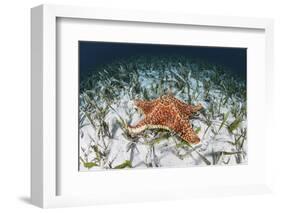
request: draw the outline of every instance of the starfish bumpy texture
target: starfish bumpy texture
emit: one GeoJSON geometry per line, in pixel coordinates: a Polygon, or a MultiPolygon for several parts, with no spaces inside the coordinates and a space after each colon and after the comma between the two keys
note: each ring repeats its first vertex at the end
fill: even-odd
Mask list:
{"type": "Polygon", "coordinates": [[[179,100],[171,95],[165,95],[156,99],[148,101],[143,101],[139,100],[135,101],[135,105],[141,110],[144,115],[144,119],[134,126],[128,126],[129,133],[137,134],[147,129],[165,129],[176,133],[185,141],[189,143],[196,144],[201,141],[192,128],[191,124],[189,122],[190,116],[203,108],[201,104],[195,106],[187,104],[179,100]]]}

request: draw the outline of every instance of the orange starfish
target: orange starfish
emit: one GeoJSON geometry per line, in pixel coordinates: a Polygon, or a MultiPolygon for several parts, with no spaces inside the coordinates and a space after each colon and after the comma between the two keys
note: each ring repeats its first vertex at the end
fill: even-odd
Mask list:
{"type": "Polygon", "coordinates": [[[129,133],[137,134],[147,129],[159,129],[159,128],[168,130],[173,131],[178,134],[181,138],[187,142],[195,144],[201,141],[192,128],[191,124],[188,122],[191,115],[196,112],[203,108],[201,104],[195,106],[187,104],[177,99],[171,95],[164,95],[154,100],[148,101],[141,101],[139,100],[135,101],[135,105],[141,110],[145,117],[137,125],[133,126],[128,126],[129,133]]]}

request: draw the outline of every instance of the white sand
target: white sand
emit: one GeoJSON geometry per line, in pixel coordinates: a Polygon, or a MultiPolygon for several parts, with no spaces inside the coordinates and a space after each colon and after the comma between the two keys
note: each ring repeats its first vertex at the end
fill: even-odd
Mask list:
{"type": "MultiPolygon", "coordinates": [[[[111,167],[113,168],[123,163],[127,160],[131,160],[132,168],[147,168],[149,165],[153,167],[175,167],[204,166],[206,164],[197,152],[187,148],[182,149],[175,146],[179,142],[176,136],[172,136],[154,145],[155,154],[148,142],[154,137],[149,132],[150,138],[140,138],[135,142],[136,148],[132,155],[128,147],[133,141],[124,136],[124,133],[117,121],[119,115],[126,121],[135,124],[142,119],[142,115],[136,110],[132,100],[130,98],[130,88],[128,87],[120,91],[120,98],[115,101],[105,118],[110,131],[114,130],[114,134],[112,138],[104,137],[104,143],[98,135],[97,129],[92,127],[88,119],[84,120],[80,136],[80,156],[87,162],[93,161],[97,156],[91,147],[95,143],[101,146],[106,143],[109,147],[109,152],[106,159],[100,161],[100,165],[89,169],[84,167],[81,162],[80,169],[82,171],[106,169],[111,167]]],[[[227,152],[232,153],[236,151],[235,147],[228,142],[234,142],[234,135],[238,130],[246,128],[246,117],[232,135],[228,130],[226,125],[222,127],[217,135],[212,130],[218,130],[222,122],[222,118],[216,118],[212,120],[212,125],[203,137],[207,125],[198,118],[200,118],[204,119],[203,115],[199,113],[199,117],[191,120],[194,128],[202,127],[198,134],[201,140],[200,144],[194,147],[202,155],[213,164],[213,152],[227,152]]],[[[148,78],[141,74],[138,79],[142,88],[147,88],[148,92],[152,90],[161,77],[158,71],[144,71],[155,77],[153,78],[148,78]]],[[[210,103],[204,100],[204,89],[202,81],[198,81],[199,91],[198,98],[193,104],[201,103],[207,111],[210,103]]],[[[238,164],[235,159],[235,154],[231,155],[223,155],[216,164],[223,165],[228,161],[228,165],[238,164]]],[[[228,101],[225,106],[221,106],[221,113],[228,113],[235,102],[241,107],[244,103],[232,96],[232,102],[228,101]]],[[[215,89],[211,89],[210,94],[218,103],[220,98],[226,95],[223,91],[215,89]]],[[[197,84],[195,78],[189,77],[188,81],[191,87],[191,93],[195,92],[197,84]]],[[[172,92],[177,95],[175,96],[183,101],[186,91],[179,92],[175,88],[172,92]]],[[[241,163],[247,163],[247,157],[246,152],[247,145],[245,140],[243,148],[245,152],[245,159],[242,159],[241,163]]],[[[231,112],[226,122],[228,125],[235,120],[231,112]]],[[[169,71],[168,73],[170,81],[176,81],[169,71]]],[[[172,71],[177,73],[177,70],[172,71]]]]}

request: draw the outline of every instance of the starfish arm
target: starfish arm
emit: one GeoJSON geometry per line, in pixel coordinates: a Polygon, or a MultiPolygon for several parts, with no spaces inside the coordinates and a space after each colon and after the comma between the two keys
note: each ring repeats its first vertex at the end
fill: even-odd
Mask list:
{"type": "Polygon", "coordinates": [[[174,120],[174,116],[176,112],[172,110],[167,106],[159,105],[158,105],[151,111],[152,112],[148,115],[142,120],[137,124],[134,126],[129,126],[131,132],[140,132],[145,130],[145,129],[164,128],[164,129],[167,128],[167,129],[173,124],[174,120]]]}
{"type": "Polygon", "coordinates": [[[137,134],[142,132],[147,129],[146,122],[147,124],[146,119],[146,118],[142,120],[137,124],[132,126],[130,125],[127,126],[127,131],[128,129],[129,133],[137,134]]]}
{"type": "Polygon", "coordinates": [[[144,130],[151,129],[165,129],[170,130],[167,126],[163,125],[160,124],[156,119],[148,118],[144,118],[144,119],[140,121],[140,122],[133,126],[128,126],[128,129],[130,133],[137,134],[143,132],[144,130]]]}
{"type": "Polygon", "coordinates": [[[196,144],[200,142],[200,138],[197,136],[190,123],[182,121],[181,124],[181,132],[180,136],[183,140],[192,144],[196,144]]]}
{"type": "Polygon", "coordinates": [[[203,108],[202,104],[199,104],[195,106],[192,106],[192,112],[195,113],[199,111],[203,108]]]}
{"type": "Polygon", "coordinates": [[[185,105],[177,103],[177,108],[181,114],[181,115],[187,119],[192,115],[193,111],[192,112],[192,107],[189,105],[185,105]]]}
{"type": "Polygon", "coordinates": [[[204,107],[200,104],[199,104],[195,106],[187,104],[180,100],[175,98],[175,97],[170,95],[166,97],[168,98],[167,99],[171,100],[176,106],[176,107],[183,117],[188,118],[194,113],[195,113],[203,108],[204,107]]]}
{"type": "Polygon", "coordinates": [[[150,113],[154,108],[157,104],[157,100],[145,101],[136,100],[135,103],[135,104],[143,113],[144,114],[146,115],[150,113]]]}
{"type": "Polygon", "coordinates": [[[183,117],[188,118],[190,117],[193,112],[193,106],[185,103],[184,102],[177,99],[173,97],[170,97],[173,99],[173,103],[177,106],[176,107],[183,117]]]}
{"type": "Polygon", "coordinates": [[[176,102],[175,103],[177,107],[177,108],[184,117],[188,118],[193,114],[199,111],[204,107],[200,104],[193,106],[195,105],[188,105],[180,101],[176,102]]]}
{"type": "Polygon", "coordinates": [[[195,144],[200,142],[200,139],[196,134],[192,128],[191,124],[187,121],[179,116],[179,114],[176,115],[178,116],[174,116],[174,123],[171,125],[169,125],[169,129],[173,130],[175,132],[185,141],[190,143],[195,144]]]}

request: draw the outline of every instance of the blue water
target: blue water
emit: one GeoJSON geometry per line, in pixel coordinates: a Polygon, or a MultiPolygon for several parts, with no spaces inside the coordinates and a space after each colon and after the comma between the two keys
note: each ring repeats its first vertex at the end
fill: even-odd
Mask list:
{"type": "Polygon", "coordinates": [[[103,42],[83,41],[79,41],[79,66],[80,80],[83,81],[88,76],[94,74],[98,67],[110,63],[119,59],[125,59],[129,57],[147,56],[145,57],[154,56],[178,56],[195,59],[200,59],[207,63],[220,65],[231,72],[236,76],[243,80],[246,80],[247,60],[247,48],[235,48],[213,47],[186,46],[176,45],[166,45],[146,44],[124,43],[103,42]]]}

